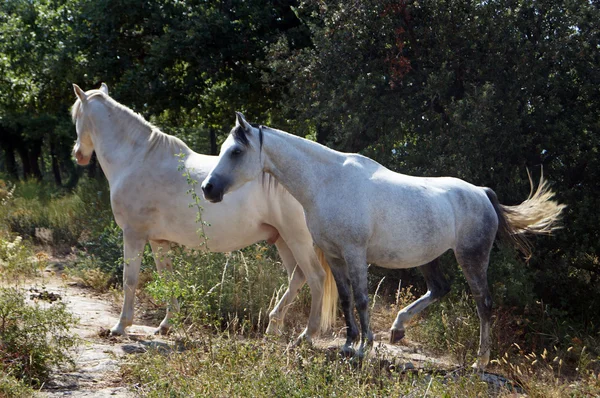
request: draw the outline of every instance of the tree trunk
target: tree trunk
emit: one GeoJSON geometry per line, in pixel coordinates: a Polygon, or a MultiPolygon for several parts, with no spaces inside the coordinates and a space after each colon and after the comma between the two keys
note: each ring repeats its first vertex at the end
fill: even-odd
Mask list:
{"type": "Polygon", "coordinates": [[[29,160],[28,152],[26,148],[22,146],[17,147],[17,152],[21,160],[21,161],[23,168],[23,176],[24,180],[26,180],[30,177],[32,173],[29,160]]]}
{"type": "Polygon", "coordinates": [[[42,151],[42,141],[35,141],[29,153],[29,160],[33,176],[40,181],[42,178],[42,174],[39,161],[41,157],[42,151]]]}
{"type": "Polygon", "coordinates": [[[210,132],[210,154],[212,155],[216,155],[218,154],[217,150],[216,133],[214,129],[211,129],[210,132]]]}
{"type": "Polygon", "coordinates": [[[14,149],[11,144],[11,146],[5,148],[5,155],[6,169],[9,175],[16,179],[18,179],[18,170],[15,155],[14,149]]]}
{"type": "Polygon", "coordinates": [[[52,171],[54,176],[55,182],[58,186],[62,186],[62,181],[59,162],[58,157],[56,153],[56,147],[54,142],[51,138],[50,143],[50,151],[52,171]]]}

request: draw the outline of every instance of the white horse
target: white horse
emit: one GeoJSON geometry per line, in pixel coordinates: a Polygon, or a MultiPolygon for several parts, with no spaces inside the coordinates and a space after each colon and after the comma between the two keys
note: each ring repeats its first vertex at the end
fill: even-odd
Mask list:
{"type": "Polygon", "coordinates": [[[238,112],[236,125],[222,146],[218,161],[202,184],[205,198],[212,202],[220,202],[226,193],[235,191],[264,172],[272,174],[304,207],[308,226],[314,241],[323,251],[334,275],[347,325],[347,340],[342,350],[345,354],[353,353],[352,344],[359,335],[353,313],[353,299],[360,319],[362,337],[358,356],[371,346],[373,337],[369,324],[367,285],[367,262],[390,268],[405,268],[421,266],[428,288],[427,293],[399,312],[391,330],[391,342],[403,338],[406,321],[448,292],[450,287],[439,270],[437,259],[447,250],[452,249],[466,277],[476,302],[480,321],[480,344],[476,366],[483,369],[489,361],[490,344],[489,335],[492,304],[487,281],[487,271],[489,256],[497,232],[512,237],[511,241],[527,253],[528,248],[520,233],[551,233],[564,206],[551,200],[553,194],[543,180],[535,194],[518,206],[502,206],[491,189],[472,185],[456,178],[421,178],[398,174],[363,156],[338,152],[311,141],[266,127],[253,128],[238,112]]]}
{"type": "MultiPolygon", "coordinates": [[[[165,134],[128,108],[120,104],[109,96],[107,86],[103,83],[100,89],[85,92],[74,84],[74,89],[77,99],[72,108],[72,116],[77,132],[77,139],[73,151],[78,164],[87,165],[94,150],[109,183],[112,209],[116,221],[123,231],[125,264],[123,277],[124,301],[119,321],[110,331],[114,334],[124,334],[126,327],[132,325],[134,301],[141,261],[141,254],[148,240],[152,248],[158,271],[171,270],[172,264],[165,254],[173,243],[189,247],[199,247],[203,241],[197,234],[200,226],[196,221],[196,209],[188,207],[192,197],[186,193],[190,187],[178,168],[180,160],[176,155],[183,154],[183,164],[195,181],[202,181],[217,161],[217,156],[207,156],[195,153],[178,138],[165,134]]],[[[264,239],[276,245],[289,277],[289,287],[269,316],[270,320],[267,332],[278,333],[289,306],[305,282],[309,284],[312,300],[308,325],[299,338],[309,340],[320,328],[328,328],[335,315],[337,295],[329,267],[326,263],[320,264],[305,219],[301,205],[269,176],[259,176],[245,184],[236,193],[218,205],[202,202],[202,220],[210,225],[204,228],[209,252],[226,252],[237,250],[264,239]]],[[[156,333],[166,333],[170,325],[171,312],[179,310],[178,301],[173,299],[156,333]]]]}

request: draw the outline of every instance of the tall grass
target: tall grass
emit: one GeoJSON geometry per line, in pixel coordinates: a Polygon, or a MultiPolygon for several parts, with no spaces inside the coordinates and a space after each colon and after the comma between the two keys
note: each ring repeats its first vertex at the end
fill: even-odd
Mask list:
{"type": "Polygon", "coordinates": [[[178,317],[180,324],[187,333],[193,330],[200,330],[209,326],[219,330],[224,330],[245,335],[263,331],[268,323],[268,313],[287,282],[285,274],[280,263],[274,260],[267,247],[258,243],[240,251],[228,254],[206,252],[195,250],[185,251],[177,247],[165,254],[173,257],[174,273],[159,275],[155,273],[152,282],[145,288],[156,300],[166,304],[173,297],[177,297],[180,301],[182,309],[178,317]]]}
{"type": "Polygon", "coordinates": [[[0,222],[10,231],[39,244],[68,247],[77,245],[86,225],[85,221],[90,215],[89,209],[79,195],[60,190],[47,183],[35,180],[17,181],[11,195],[4,200],[0,208],[0,222]]]}
{"type": "Polygon", "coordinates": [[[431,371],[404,371],[402,365],[393,358],[382,354],[361,363],[339,357],[335,353],[306,346],[287,348],[273,340],[259,341],[218,336],[207,338],[197,343],[196,347],[183,352],[173,352],[168,354],[153,352],[146,353],[124,369],[130,381],[137,383],[139,394],[150,397],[179,397],[200,396],[223,397],[347,397],[428,396],[449,396],[474,397],[486,395],[488,386],[476,377],[446,377],[431,371]]]}

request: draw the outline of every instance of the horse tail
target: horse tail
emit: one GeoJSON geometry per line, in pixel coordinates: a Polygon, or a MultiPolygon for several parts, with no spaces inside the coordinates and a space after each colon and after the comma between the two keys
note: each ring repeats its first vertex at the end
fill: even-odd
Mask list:
{"type": "Polygon", "coordinates": [[[555,194],[549,187],[548,182],[541,177],[537,190],[534,193],[534,184],[528,172],[531,189],[529,197],[525,201],[518,205],[510,206],[500,204],[494,191],[489,188],[484,189],[497,214],[499,222],[498,232],[501,238],[510,242],[529,259],[531,255],[531,245],[524,235],[525,233],[538,234],[550,234],[555,230],[562,227],[558,224],[562,210],[567,206],[552,200],[555,194]]]}
{"type": "Polygon", "coordinates": [[[337,303],[338,293],[336,283],[328,263],[322,250],[315,245],[315,252],[321,265],[326,273],[324,284],[322,306],[321,326],[321,331],[324,332],[328,330],[332,327],[336,317],[337,309],[337,303]]]}

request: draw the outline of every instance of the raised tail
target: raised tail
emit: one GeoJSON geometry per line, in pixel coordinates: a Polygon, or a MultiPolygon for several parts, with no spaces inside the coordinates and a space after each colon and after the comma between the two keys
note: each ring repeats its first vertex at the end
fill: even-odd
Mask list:
{"type": "Polygon", "coordinates": [[[332,327],[336,317],[338,293],[336,283],[328,263],[322,250],[315,245],[315,252],[320,263],[326,274],[324,283],[322,307],[321,323],[320,327],[322,332],[329,330],[332,327]]]}
{"type": "Polygon", "coordinates": [[[534,193],[534,185],[530,175],[531,192],[529,196],[525,201],[518,205],[514,206],[508,206],[500,204],[494,191],[488,188],[484,189],[498,216],[499,222],[499,235],[509,241],[515,246],[528,258],[531,256],[531,246],[524,234],[528,233],[535,234],[550,234],[555,230],[562,227],[558,224],[562,210],[567,206],[552,200],[555,194],[548,186],[548,182],[541,177],[537,190],[534,193]]]}

